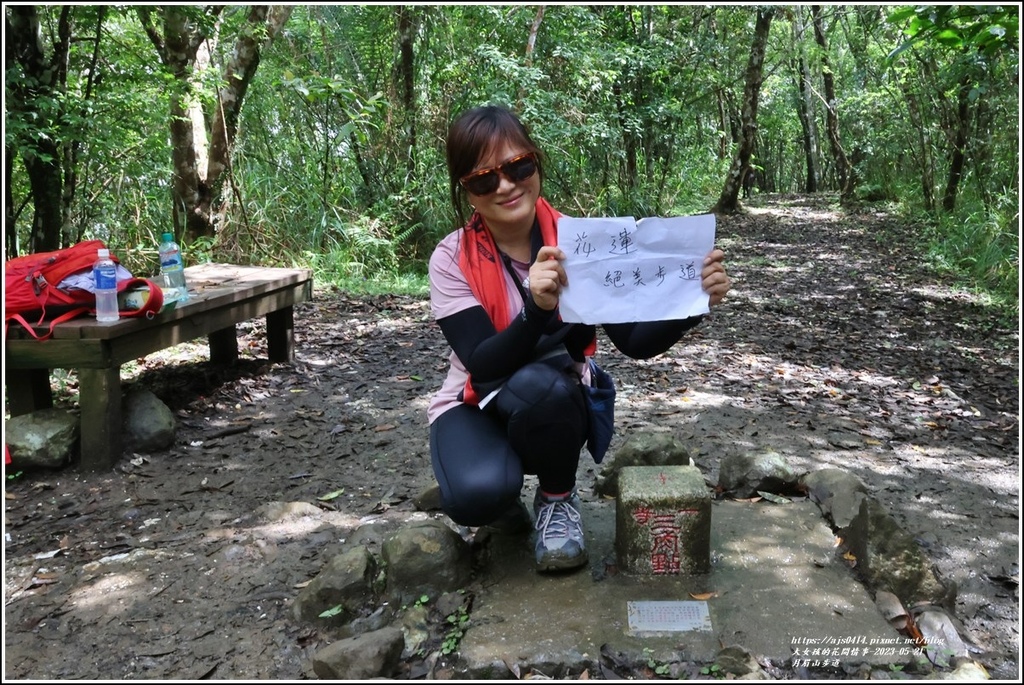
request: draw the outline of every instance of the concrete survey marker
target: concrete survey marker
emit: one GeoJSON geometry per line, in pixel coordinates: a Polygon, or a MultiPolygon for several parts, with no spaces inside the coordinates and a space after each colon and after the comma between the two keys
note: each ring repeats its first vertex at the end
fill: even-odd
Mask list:
{"type": "Polygon", "coordinates": [[[583,501],[583,517],[590,560],[588,568],[565,574],[537,574],[531,536],[493,536],[488,543],[490,560],[482,572],[465,636],[460,644],[456,676],[475,679],[509,678],[511,663],[524,671],[530,666],[553,678],[578,675],[588,667],[593,675],[603,648],[667,663],[678,659],[712,663],[723,645],[738,644],[777,663],[806,658],[842,665],[868,662],[873,665],[908,663],[912,658],[899,653],[907,640],[888,624],[865,589],[836,552],[834,535],[812,501],[785,504],[720,501],[712,502],[711,569],[707,574],[633,575],[617,567],[615,548],[616,504],[613,500],[583,501]],[[629,620],[630,602],[684,602],[710,594],[706,601],[711,630],[632,631],[629,620]]]}
{"type": "Polygon", "coordinates": [[[711,631],[712,627],[707,602],[703,601],[628,601],[627,606],[628,626],[630,634],[639,635],[668,632],[711,631]]]}
{"type": "Polygon", "coordinates": [[[710,571],[711,501],[710,492],[699,469],[693,466],[632,466],[622,468],[618,475],[618,489],[615,543],[619,565],[624,572],[639,575],[703,574],[710,571]]]}

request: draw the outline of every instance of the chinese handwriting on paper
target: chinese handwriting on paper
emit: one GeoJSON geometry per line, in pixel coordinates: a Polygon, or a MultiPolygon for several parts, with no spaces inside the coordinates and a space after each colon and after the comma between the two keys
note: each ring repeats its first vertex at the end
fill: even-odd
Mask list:
{"type": "Polygon", "coordinates": [[[559,217],[560,248],[565,252],[564,266],[569,283],[561,295],[559,305],[564,322],[596,324],[681,319],[708,313],[709,298],[700,285],[703,260],[714,246],[714,215],[691,217],[647,217],[638,221],[630,217],[583,218],[559,217]]]}
{"type": "MultiPolygon", "coordinates": [[[[643,287],[648,285],[644,275],[649,274],[652,282],[657,286],[663,285],[667,272],[665,266],[661,263],[654,265],[647,265],[646,274],[644,268],[638,266],[632,269],[632,284],[636,287],[643,287]]],[[[633,254],[638,250],[631,231],[623,227],[616,236],[612,238],[612,245],[607,254],[620,256],[633,254]]],[[[597,250],[586,232],[582,232],[575,235],[573,254],[589,259],[597,250]]],[[[685,280],[698,280],[699,274],[695,265],[695,260],[690,259],[679,264],[679,278],[685,280]]],[[[625,286],[621,270],[608,270],[603,283],[605,287],[620,288],[625,286]]]]}
{"type": "Polygon", "coordinates": [[[586,233],[577,233],[575,240],[575,245],[574,254],[589,257],[596,249],[592,243],[590,242],[586,233]]]}
{"type": "Polygon", "coordinates": [[[635,242],[633,238],[633,233],[627,228],[622,228],[617,235],[612,238],[612,246],[609,254],[622,255],[626,255],[634,253],[637,249],[635,242]]]}
{"type": "MultiPolygon", "coordinates": [[[[664,283],[667,272],[663,265],[659,264],[654,267],[649,267],[646,271],[640,267],[632,269],[632,286],[643,287],[649,285],[645,278],[645,273],[650,275],[651,283],[656,287],[664,283]]],[[[699,275],[692,260],[679,266],[679,279],[694,281],[699,279],[699,275]]],[[[625,285],[622,281],[623,275],[621,270],[608,270],[604,280],[604,286],[619,288],[625,285]]]]}

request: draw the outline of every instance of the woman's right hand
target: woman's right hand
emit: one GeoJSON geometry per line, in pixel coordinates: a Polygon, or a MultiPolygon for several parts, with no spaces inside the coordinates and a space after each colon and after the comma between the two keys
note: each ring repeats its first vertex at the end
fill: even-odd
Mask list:
{"type": "Polygon", "coordinates": [[[539,251],[535,262],[531,265],[528,277],[530,294],[538,307],[546,311],[554,310],[558,305],[561,289],[567,285],[567,278],[561,261],[565,259],[564,251],[555,246],[544,246],[539,251]]]}

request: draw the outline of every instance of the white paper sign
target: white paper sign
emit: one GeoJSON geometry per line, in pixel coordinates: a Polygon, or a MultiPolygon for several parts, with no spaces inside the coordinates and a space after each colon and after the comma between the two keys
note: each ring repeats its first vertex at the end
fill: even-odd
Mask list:
{"type": "Polygon", "coordinates": [[[597,218],[561,217],[558,222],[559,246],[567,256],[563,263],[568,281],[559,298],[559,309],[563,322],[595,324],[682,319],[709,312],[709,297],[700,286],[704,258],[714,247],[715,215],[707,215],[668,218],[650,217],[635,221],[633,217],[597,218]]]}

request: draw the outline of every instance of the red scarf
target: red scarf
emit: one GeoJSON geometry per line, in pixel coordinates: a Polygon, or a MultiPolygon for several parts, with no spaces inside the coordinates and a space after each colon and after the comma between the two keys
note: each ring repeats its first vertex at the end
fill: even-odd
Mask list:
{"type": "MultiPolygon", "coordinates": [[[[475,212],[463,230],[459,256],[460,267],[474,295],[484,308],[497,331],[501,331],[510,324],[515,314],[510,312],[506,289],[506,271],[491,233],[480,214],[475,212]]],[[[544,246],[557,246],[557,220],[562,215],[544,199],[539,197],[536,204],[536,214],[544,246]]],[[[467,379],[462,401],[476,406],[480,400],[471,384],[471,379],[467,379]]],[[[596,349],[596,337],[584,351],[589,357],[596,349]]]]}

